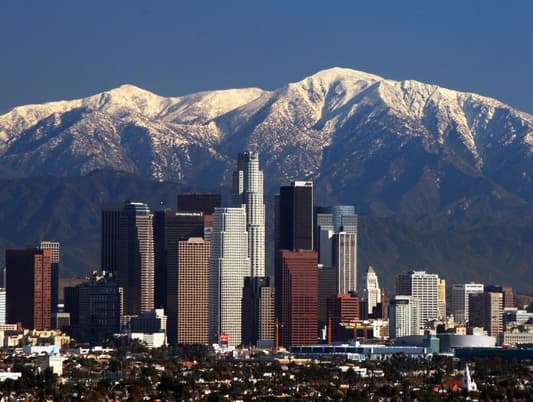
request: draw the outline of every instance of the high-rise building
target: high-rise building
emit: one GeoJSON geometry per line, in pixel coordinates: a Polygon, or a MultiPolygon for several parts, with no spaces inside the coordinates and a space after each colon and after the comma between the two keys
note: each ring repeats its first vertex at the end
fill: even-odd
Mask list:
{"type": "Polygon", "coordinates": [[[6,251],[6,268],[7,316],[10,323],[21,322],[24,328],[40,330],[49,329],[51,325],[51,250],[40,250],[36,248],[6,251]]]}
{"type": "Polygon", "coordinates": [[[337,293],[345,293],[357,291],[357,217],[354,206],[342,205],[329,207],[317,207],[315,218],[316,225],[315,242],[315,248],[319,253],[319,263],[328,266],[335,266],[338,272],[338,276],[337,293]]]}
{"type": "Polygon", "coordinates": [[[274,319],[273,311],[274,307],[273,298],[273,289],[270,284],[270,277],[255,277],[249,276],[244,278],[244,283],[242,303],[242,343],[245,345],[257,345],[259,341],[273,341],[274,338],[271,329],[274,328],[274,319]]]}
{"type": "Polygon", "coordinates": [[[318,285],[318,319],[320,328],[323,328],[327,323],[327,302],[328,298],[334,297],[337,295],[338,275],[336,268],[324,266],[320,263],[318,266],[318,276],[319,280],[318,285]]]}
{"type": "Polygon", "coordinates": [[[177,275],[173,278],[175,291],[170,293],[168,309],[168,338],[171,343],[190,344],[204,344],[208,343],[209,288],[209,262],[211,250],[210,242],[200,237],[191,237],[186,240],[178,240],[177,245],[177,275]]]}
{"type": "Polygon", "coordinates": [[[446,282],[443,278],[439,278],[438,287],[438,319],[442,321],[442,320],[446,320],[446,282]]]}
{"type": "Polygon", "coordinates": [[[331,335],[329,341],[338,342],[345,342],[354,336],[349,336],[346,330],[346,324],[353,324],[360,320],[360,298],[353,294],[337,294],[336,296],[327,298],[327,306],[328,326],[332,327],[327,329],[331,335]]]}
{"type": "Polygon", "coordinates": [[[6,324],[7,322],[7,307],[6,302],[7,304],[6,293],[6,289],[4,288],[0,288],[0,325],[6,324]]]}
{"type": "Polygon", "coordinates": [[[259,305],[259,328],[257,344],[258,347],[270,347],[274,346],[275,338],[276,337],[275,330],[276,327],[275,322],[275,288],[270,283],[270,277],[268,286],[260,286],[259,305]]]}
{"type": "Polygon", "coordinates": [[[476,283],[467,283],[465,284],[454,284],[452,287],[451,301],[452,307],[452,311],[454,318],[455,323],[461,323],[463,324],[469,322],[469,295],[477,293],[484,293],[484,285],[476,283]]]}
{"type": "Polygon", "coordinates": [[[177,212],[201,212],[205,215],[212,215],[215,208],[219,208],[222,206],[221,201],[221,194],[197,193],[190,193],[186,194],[178,194],[177,199],[177,212]]]}
{"type": "Polygon", "coordinates": [[[118,285],[124,289],[124,313],[128,315],[139,315],[154,308],[154,252],[153,217],[147,204],[139,202],[126,201],[124,205],[120,219],[119,245],[118,271],[116,276],[118,285]]]}
{"type": "Polygon", "coordinates": [[[378,277],[373,267],[369,266],[367,271],[362,280],[362,298],[365,302],[367,310],[367,315],[372,316],[374,310],[378,305],[381,301],[381,290],[379,284],[378,277]]]}
{"type": "Polygon", "coordinates": [[[255,277],[263,277],[265,274],[265,209],[263,193],[263,173],[259,168],[259,157],[257,152],[246,151],[239,153],[237,163],[237,169],[233,174],[233,207],[244,207],[247,215],[248,249],[250,259],[251,269],[250,276],[255,277]]]}
{"type": "Polygon", "coordinates": [[[503,292],[498,292],[486,291],[482,293],[474,293],[469,295],[469,327],[482,327],[486,330],[488,335],[496,337],[499,333],[503,331],[503,292]]]}
{"type": "Polygon", "coordinates": [[[54,315],[57,311],[58,300],[59,280],[60,258],[60,243],[52,241],[40,241],[37,247],[43,250],[50,250],[51,254],[51,314],[54,315]]]}
{"type": "Polygon", "coordinates": [[[318,299],[318,255],[316,251],[310,250],[300,250],[296,251],[280,250],[277,256],[276,269],[276,312],[279,322],[281,334],[281,345],[286,347],[296,345],[307,345],[316,343],[318,331],[317,321],[318,299]]]}
{"type": "Polygon", "coordinates": [[[113,278],[111,273],[94,271],[89,281],[80,284],[74,287],[65,287],[65,311],[70,313],[70,321],[73,335],[80,341],[100,341],[109,338],[120,330],[120,296],[119,289],[113,278]]]}
{"type": "Polygon", "coordinates": [[[504,308],[508,308],[515,307],[514,304],[514,295],[513,290],[511,286],[492,285],[489,285],[485,286],[485,291],[490,292],[497,292],[502,293],[503,297],[503,304],[504,308]]]}
{"type": "Polygon", "coordinates": [[[313,250],[313,183],[310,181],[294,181],[290,185],[281,187],[279,197],[279,213],[277,216],[278,222],[276,225],[279,229],[279,240],[276,248],[279,250],[313,250]]]}
{"type": "MultiPolygon", "coordinates": [[[[191,237],[203,237],[204,233],[204,217],[202,212],[176,212],[171,210],[155,211],[153,221],[155,270],[154,276],[155,288],[155,307],[162,307],[167,311],[169,320],[169,328],[175,328],[175,316],[168,311],[167,304],[168,297],[172,298],[171,302],[175,304],[176,300],[177,283],[176,279],[178,258],[177,257],[177,245],[179,240],[185,240],[191,237]]],[[[169,335],[169,339],[173,340],[172,335],[169,335]]]]}
{"type": "Polygon", "coordinates": [[[438,320],[438,292],[439,278],[437,274],[430,274],[423,271],[410,271],[401,273],[397,277],[397,295],[412,296],[417,299],[418,305],[420,309],[420,317],[422,325],[423,325],[430,321],[438,320]]]}
{"type": "Polygon", "coordinates": [[[421,321],[419,305],[418,301],[415,297],[402,295],[396,295],[389,303],[389,337],[393,339],[398,337],[415,335],[419,335],[420,328],[422,323],[421,321]]]}
{"type": "Polygon", "coordinates": [[[101,269],[116,275],[118,271],[119,261],[119,240],[120,226],[123,204],[117,203],[111,203],[102,205],[101,218],[101,243],[100,247],[101,269]]]}
{"type": "Polygon", "coordinates": [[[213,232],[211,236],[211,252],[209,264],[209,343],[217,343],[223,337],[228,339],[228,344],[234,346],[241,344],[241,336],[242,322],[241,307],[244,283],[244,278],[250,274],[250,262],[248,250],[248,239],[246,213],[245,208],[216,208],[213,217],[213,232]]]}

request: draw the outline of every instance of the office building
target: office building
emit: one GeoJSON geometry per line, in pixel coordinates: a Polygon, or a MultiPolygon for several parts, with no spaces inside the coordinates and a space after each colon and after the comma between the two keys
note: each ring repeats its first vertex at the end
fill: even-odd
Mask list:
{"type": "Polygon", "coordinates": [[[60,243],[52,241],[40,241],[37,247],[43,250],[50,250],[51,256],[51,314],[54,315],[57,311],[58,300],[59,280],[60,258],[60,243]]]}
{"type": "Polygon", "coordinates": [[[442,321],[446,320],[446,282],[443,278],[439,278],[438,287],[438,318],[441,322],[442,321]]]}
{"type": "Polygon", "coordinates": [[[50,329],[51,325],[51,251],[34,248],[17,250],[6,250],[6,270],[7,314],[8,322],[13,323],[21,322],[23,328],[41,330],[50,329]]]}
{"type": "Polygon", "coordinates": [[[482,293],[474,293],[469,295],[469,327],[483,327],[489,336],[497,337],[500,332],[503,332],[503,292],[498,292],[486,291],[482,293]]]}
{"type": "Polygon", "coordinates": [[[102,205],[101,216],[101,234],[100,255],[101,261],[100,263],[101,269],[116,275],[118,271],[119,261],[119,240],[120,226],[123,204],[119,203],[111,203],[102,205]]]}
{"type": "Polygon", "coordinates": [[[363,275],[362,282],[362,298],[365,303],[368,317],[372,317],[375,309],[381,301],[382,296],[380,287],[378,277],[373,267],[369,266],[366,273],[363,275]]]}
{"type": "MultiPolygon", "coordinates": [[[[153,304],[158,308],[163,308],[169,313],[169,326],[175,328],[175,316],[170,313],[167,304],[167,300],[170,296],[172,304],[176,304],[177,278],[177,245],[179,240],[186,240],[191,237],[202,238],[204,234],[204,217],[202,212],[177,212],[170,210],[156,211],[153,218],[154,250],[155,269],[154,276],[155,299],[153,304]]],[[[168,338],[173,339],[170,334],[168,338]]]]}
{"type": "Polygon", "coordinates": [[[204,215],[212,215],[215,208],[219,208],[222,206],[221,201],[221,194],[197,193],[189,193],[187,194],[178,194],[177,199],[177,212],[200,212],[204,215]]]}
{"type": "Polygon", "coordinates": [[[277,246],[277,250],[313,250],[313,183],[310,181],[294,181],[290,185],[281,187],[279,197],[279,214],[277,215],[278,223],[276,224],[279,238],[277,246]]]}
{"type": "Polygon", "coordinates": [[[265,209],[263,193],[263,173],[259,168],[259,158],[257,152],[246,151],[239,153],[237,163],[237,169],[233,174],[233,207],[244,207],[246,211],[247,221],[246,229],[248,233],[248,250],[251,267],[250,277],[263,277],[265,274],[265,209]]]}
{"type": "Polygon", "coordinates": [[[175,276],[173,285],[177,292],[170,292],[168,311],[168,338],[171,343],[188,344],[208,344],[209,296],[209,262],[211,250],[210,242],[200,237],[191,237],[186,240],[178,240],[177,245],[177,275],[175,276]]]}
{"type": "Polygon", "coordinates": [[[396,295],[389,303],[389,308],[388,312],[389,316],[389,337],[393,339],[399,337],[415,335],[419,335],[420,330],[422,323],[420,315],[419,303],[415,297],[402,295],[396,295]]]}
{"type": "Polygon", "coordinates": [[[466,284],[454,284],[452,287],[451,301],[452,307],[452,312],[454,316],[454,320],[456,324],[464,324],[468,323],[469,319],[469,295],[477,293],[484,293],[484,285],[476,283],[468,283],[466,284]]]}
{"type": "Polygon", "coordinates": [[[260,288],[259,303],[259,328],[257,344],[258,347],[272,347],[275,345],[276,333],[275,299],[275,289],[270,282],[270,277],[268,285],[262,286],[260,288]]]}
{"type": "Polygon", "coordinates": [[[319,327],[322,328],[327,324],[327,300],[331,297],[335,297],[337,293],[338,278],[338,273],[335,267],[329,267],[319,264],[318,267],[318,315],[319,327]]]}
{"type": "Polygon", "coordinates": [[[513,290],[511,286],[492,285],[488,285],[486,286],[485,287],[485,291],[490,292],[497,292],[502,293],[503,299],[503,304],[504,308],[510,308],[514,307],[514,295],[513,290]]]}
{"type": "Polygon", "coordinates": [[[131,332],[149,334],[157,333],[161,332],[166,334],[167,328],[167,317],[165,314],[164,309],[153,309],[142,314],[131,318],[130,325],[131,332]]]}
{"type": "Polygon", "coordinates": [[[4,288],[0,288],[0,325],[3,325],[7,323],[7,300],[6,289],[4,288]]]}
{"type": "Polygon", "coordinates": [[[328,331],[328,340],[331,342],[345,342],[354,337],[352,332],[346,329],[347,326],[352,326],[360,320],[360,301],[359,297],[353,294],[338,294],[333,297],[329,297],[327,301],[328,331]]]}
{"type": "Polygon", "coordinates": [[[345,293],[357,291],[357,217],[354,206],[343,205],[328,207],[317,207],[315,217],[316,232],[314,238],[315,244],[315,248],[319,253],[319,263],[328,266],[334,266],[338,272],[338,276],[337,293],[345,293]]]}
{"type": "Polygon", "coordinates": [[[211,238],[211,252],[209,266],[209,343],[218,343],[221,338],[227,339],[230,346],[235,346],[241,343],[242,318],[241,310],[244,282],[244,278],[250,274],[250,260],[248,256],[248,239],[246,213],[245,208],[216,208],[213,217],[213,232],[211,238]]]}
{"type": "Polygon", "coordinates": [[[64,291],[65,297],[65,311],[70,314],[70,322],[72,330],[72,335],[79,341],[86,341],[91,342],[104,340],[109,338],[120,330],[120,292],[112,274],[104,271],[100,272],[94,271],[89,280],[74,287],[66,287],[64,291]]]}
{"type": "Polygon", "coordinates": [[[154,308],[154,250],[153,217],[147,204],[139,202],[126,201],[124,204],[120,218],[118,272],[116,276],[118,285],[124,289],[124,313],[128,315],[139,315],[154,308]]]}
{"type": "Polygon", "coordinates": [[[274,294],[274,289],[270,286],[270,277],[254,277],[250,276],[244,278],[244,283],[242,303],[242,341],[243,345],[258,345],[259,341],[273,341],[274,337],[272,331],[274,327],[274,302],[273,298],[274,294]]]}
{"type": "Polygon", "coordinates": [[[410,271],[401,273],[397,277],[397,295],[412,296],[417,299],[420,313],[420,317],[422,325],[432,321],[438,320],[438,294],[439,278],[437,274],[430,274],[423,271],[410,271]]]}
{"type": "Polygon", "coordinates": [[[317,324],[318,298],[318,255],[316,251],[310,250],[300,250],[296,251],[280,250],[277,256],[276,271],[276,313],[279,322],[281,335],[281,345],[285,347],[297,345],[308,345],[317,343],[318,328],[317,324]]]}

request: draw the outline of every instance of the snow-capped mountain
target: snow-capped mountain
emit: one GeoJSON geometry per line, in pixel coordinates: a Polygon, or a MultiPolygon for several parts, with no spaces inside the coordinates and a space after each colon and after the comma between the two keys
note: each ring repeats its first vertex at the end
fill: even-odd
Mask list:
{"type": "Polygon", "coordinates": [[[314,179],[319,190],[318,199],[351,200],[384,214],[399,210],[414,216],[440,212],[445,208],[468,209],[471,204],[479,201],[479,193],[487,194],[491,202],[506,202],[518,207],[531,201],[533,194],[533,116],[516,110],[496,100],[469,93],[459,92],[415,81],[392,81],[378,76],[344,68],[331,68],[273,91],[251,88],[204,92],[181,97],[165,98],[128,84],[84,99],[17,107],[0,117],[0,167],[4,176],[77,175],[104,168],[132,172],[146,178],[201,184],[205,186],[219,185],[228,179],[237,153],[246,148],[260,151],[267,191],[274,192],[280,183],[295,179],[314,179]]]}

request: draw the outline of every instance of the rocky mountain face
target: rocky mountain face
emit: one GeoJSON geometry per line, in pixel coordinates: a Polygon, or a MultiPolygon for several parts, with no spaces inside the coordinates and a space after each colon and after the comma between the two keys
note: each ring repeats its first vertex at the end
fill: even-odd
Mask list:
{"type": "MultiPolygon", "coordinates": [[[[266,194],[273,195],[281,184],[296,179],[311,179],[315,181],[317,203],[353,203],[368,220],[379,219],[388,242],[394,245],[394,233],[415,233],[411,252],[385,253],[374,240],[362,238],[363,263],[372,263],[374,257],[383,261],[383,271],[392,273],[411,265],[427,264],[428,269],[438,270],[451,264],[444,253],[435,246],[439,266],[431,266],[431,256],[419,259],[421,238],[445,243],[459,233],[468,242],[468,232],[478,240],[480,258],[464,262],[473,266],[487,264],[485,248],[497,246],[489,240],[515,226],[515,245],[532,240],[533,214],[533,116],[516,110],[496,100],[469,93],[458,92],[414,81],[394,81],[349,69],[333,68],[272,91],[251,88],[207,92],[174,98],[164,98],[128,84],[84,99],[18,107],[0,117],[0,174],[5,178],[39,176],[45,174],[56,176],[79,176],[103,169],[126,172],[144,179],[168,181],[207,188],[228,184],[237,153],[245,148],[259,151],[265,178],[266,194]]],[[[532,251],[516,250],[522,257],[517,260],[510,249],[507,261],[494,262],[488,269],[505,272],[511,262],[527,273],[533,262],[532,251]]],[[[454,266],[462,260],[454,258],[454,266]]]]}

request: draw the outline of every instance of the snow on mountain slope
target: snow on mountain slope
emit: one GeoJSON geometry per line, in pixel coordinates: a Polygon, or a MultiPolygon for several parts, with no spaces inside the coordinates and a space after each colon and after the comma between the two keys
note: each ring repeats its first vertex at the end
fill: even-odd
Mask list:
{"type": "Polygon", "coordinates": [[[45,173],[60,175],[86,174],[96,169],[107,168],[127,171],[158,180],[176,180],[186,183],[205,181],[205,185],[217,185],[228,179],[236,153],[247,148],[258,150],[272,191],[282,182],[296,178],[313,178],[324,188],[325,196],[332,196],[339,188],[342,194],[353,196],[355,185],[367,185],[366,203],[373,195],[399,191],[403,195],[431,185],[436,195],[442,183],[458,174],[471,180],[481,177],[501,198],[506,191],[529,200],[532,196],[533,116],[517,111],[498,101],[474,94],[458,92],[415,81],[391,81],[378,76],[344,68],[331,68],[273,91],[251,88],[204,92],[175,98],[165,98],[131,85],[125,85],[84,99],[18,107],[0,117],[0,166],[5,175],[35,175],[45,173]]]}

